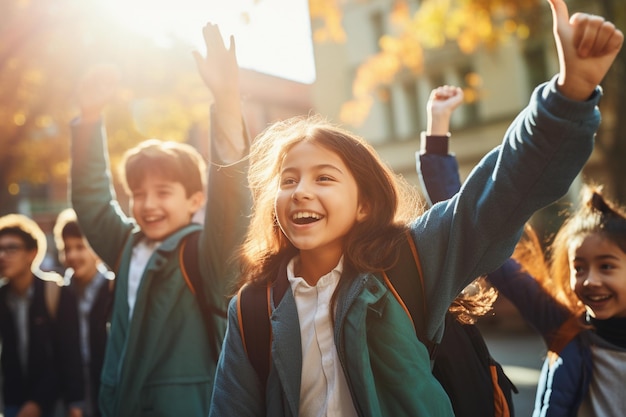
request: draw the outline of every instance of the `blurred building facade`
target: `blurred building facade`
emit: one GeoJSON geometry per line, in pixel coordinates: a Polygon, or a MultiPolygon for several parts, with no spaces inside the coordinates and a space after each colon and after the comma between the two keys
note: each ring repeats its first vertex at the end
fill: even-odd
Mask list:
{"type": "MultiPolygon", "coordinates": [[[[417,181],[414,156],[419,147],[419,133],[426,129],[426,103],[431,90],[440,85],[447,84],[473,88],[478,95],[477,100],[463,105],[456,111],[452,120],[452,133],[451,150],[457,154],[463,178],[487,151],[499,144],[506,129],[517,113],[526,105],[534,87],[557,71],[556,51],[548,27],[545,37],[535,37],[535,41],[523,41],[512,39],[493,49],[481,48],[469,55],[462,53],[454,42],[450,42],[441,49],[425,51],[424,73],[416,74],[407,70],[399,74],[391,85],[381,88],[380,94],[367,118],[360,126],[347,126],[371,142],[391,166],[413,182],[417,181]]],[[[352,98],[352,83],[358,67],[371,55],[379,51],[378,40],[382,35],[393,33],[390,16],[394,4],[393,0],[346,1],[343,8],[346,42],[341,44],[315,44],[317,78],[313,91],[313,101],[317,111],[338,122],[341,105],[352,98]]],[[[416,10],[420,1],[411,1],[416,10]]]]}

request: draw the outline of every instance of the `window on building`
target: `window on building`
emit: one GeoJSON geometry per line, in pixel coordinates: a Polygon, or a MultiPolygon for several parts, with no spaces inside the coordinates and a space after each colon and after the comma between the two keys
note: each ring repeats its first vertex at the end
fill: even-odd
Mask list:
{"type": "Polygon", "coordinates": [[[405,110],[407,125],[407,133],[409,137],[417,134],[422,130],[422,119],[423,109],[420,109],[418,97],[418,87],[415,79],[409,79],[402,82],[403,103],[405,110]]]}
{"type": "Polygon", "coordinates": [[[465,98],[465,102],[460,109],[460,117],[455,121],[457,126],[466,126],[476,124],[480,122],[480,117],[478,103],[479,103],[480,93],[482,82],[480,75],[476,73],[471,65],[466,65],[458,68],[458,75],[461,82],[460,87],[466,91],[465,98]]]}

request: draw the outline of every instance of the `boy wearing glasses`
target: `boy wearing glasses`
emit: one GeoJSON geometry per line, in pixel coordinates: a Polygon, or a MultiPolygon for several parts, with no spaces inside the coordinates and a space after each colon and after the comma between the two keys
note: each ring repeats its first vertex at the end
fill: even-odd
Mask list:
{"type": "Polygon", "coordinates": [[[3,381],[4,417],[25,416],[51,416],[58,398],[63,398],[69,407],[68,416],[78,417],[82,415],[80,406],[84,396],[81,357],[79,347],[79,332],[76,299],[66,287],[59,287],[60,278],[57,274],[41,271],[39,267],[46,253],[46,242],[44,233],[34,221],[23,215],[12,214],[0,217],[0,276],[5,283],[0,288],[0,339],[2,350],[0,359],[3,381]]]}

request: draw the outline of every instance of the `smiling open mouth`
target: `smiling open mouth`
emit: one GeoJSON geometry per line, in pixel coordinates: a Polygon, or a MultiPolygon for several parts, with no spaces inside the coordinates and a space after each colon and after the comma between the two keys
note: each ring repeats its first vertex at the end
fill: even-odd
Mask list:
{"type": "Polygon", "coordinates": [[[310,212],[298,212],[300,213],[295,213],[292,217],[292,221],[296,224],[302,225],[307,224],[309,224],[317,221],[324,217],[316,213],[310,212]]]}
{"type": "Polygon", "coordinates": [[[585,298],[592,302],[601,302],[607,300],[612,296],[608,295],[586,295],[586,297],[585,298]]]}

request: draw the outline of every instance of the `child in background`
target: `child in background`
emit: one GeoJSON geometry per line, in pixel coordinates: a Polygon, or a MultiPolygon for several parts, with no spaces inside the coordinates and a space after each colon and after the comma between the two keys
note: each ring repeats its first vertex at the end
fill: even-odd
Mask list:
{"type": "Polygon", "coordinates": [[[80,346],[83,362],[85,389],[85,399],[83,411],[83,417],[99,417],[98,398],[101,371],[104,359],[104,354],[107,338],[107,328],[113,296],[113,275],[93,251],[78,224],[75,212],[71,209],[65,209],[57,217],[53,231],[55,241],[61,262],[66,268],[64,279],[77,300],[80,332],[80,346]]]}
{"type": "Polygon", "coordinates": [[[57,400],[62,399],[68,407],[68,417],[82,417],[83,388],[82,366],[79,345],[79,332],[76,299],[68,287],[61,287],[62,279],[57,273],[40,271],[40,264],[46,253],[46,239],[42,229],[31,219],[21,214],[10,214],[0,218],[0,277],[7,281],[0,288],[0,340],[2,347],[1,364],[2,368],[4,417],[48,417],[53,415],[57,400]]]}
{"type": "Polygon", "coordinates": [[[103,261],[115,269],[116,280],[110,332],[102,372],[99,405],[103,417],[132,417],[140,415],[177,416],[207,416],[215,368],[226,325],[225,314],[227,289],[235,276],[235,271],[228,261],[244,235],[249,205],[249,192],[246,186],[248,139],[243,126],[239,90],[238,69],[233,38],[227,50],[217,25],[207,24],[203,30],[208,55],[194,54],[200,75],[213,94],[211,152],[215,162],[211,163],[207,199],[205,194],[206,168],[201,155],[190,145],[153,139],[143,142],[125,153],[121,178],[130,197],[132,218],[126,216],[113,196],[101,116],[102,109],[114,93],[115,75],[105,68],[86,77],[79,88],[81,115],[73,124],[71,181],[71,201],[82,229],[90,244],[103,261]],[[204,225],[192,223],[192,217],[206,202],[204,225]],[[181,264],[184,245],[191,251],[194,264],[181,264]],[[211,309],[210,314],[203,314],[203,302],[211,309]],[[189,271],[193,272],[196,283],[191,286],[189,271]]]}
{"type": "Polygon", "coordinates": [[[601,94],[598,86],[621,47],[623,36],[611,23],[598,23],[592,15],[580,14],[570,20],[563,0],[551,0],[561,67],[560,75],[536,90],[530,103],[513,124],[501,146],[485,156],[462,190],[445,204],[437,204],[421,216],[414,210],[409,221],[402,205],[407,203],[393,174],[363,139],[318,119],[296,119],[272,125],[253,143],[249,179],[255,209],[241,254],[242,284],[270,287],[272,345],[268,380],[260,380],[247,356],[246,345],[241,335],[236,296],[230,301],[228,327],[216,375],[210,416],[265,416],[453,416],[453,411],[445,391],[432,375],[427,349],[417,338],[411,321],[385,284],[382,272],[394,265],[408,233],[421,258],[428,311],[427,336],[437,342],[442,336],[446,311],[456,296],[476,277],[493,270],[509,257],[529,216],[565,193],[589,156],[600,117],[596,106],[601,94]],[[278,306],[272,302],[275,286],[286,283],[288,288],[278,306]]]}
{"type": "Polygon", "coordinates": [[[516,270],[511,266],[488,278],[500,291],[515,304],[527,322],[540,331],[548,347],[548,354],[544,362],[538,386],[533,417],[548,416],[600,416],[615,417],[622,416],[626,407],[623,384],[626,379],[626,212],[605,199],[597,187],[585,187],[582,192],[579,209],[567,219],[558,232],[549,250],[549,275],[534,275],[543,291],[538,291],[535,282],[524,270],[531,270],[540,259],[534,256],[519,257],[523,270],[516,270]]]}
{"type": "MultiPolygon", "coordinates": [[[[626,401],[623,395],[623,382],[626,377],[626,213],[605,199],[598,188],[588,186],[583,189],[579,210],[567,219],[557,234],[550,249],[551,259],[547,262],[539,241],[532,228],[528,227],[513,256],[522,265],[511,259],[486,278],[517,307],[528,324],[540,332],[549,350],[538,385],[534,416],[621,416],[626,408],[626,401]]],[[[425,192],[433,203],[449,198],[461,187],[455,158],[447,152],[449,134],[441,134],[448,131],[450,116],[462,96],[462,91],[455,87],[445,86],[432,91],[429,116],[433,121],[433,135],[425,137],[424,152],[420,153],[418,168],[425,192]]],[[[463,358],[462,352],[457,352],[458,358],[463,358]]]]}

